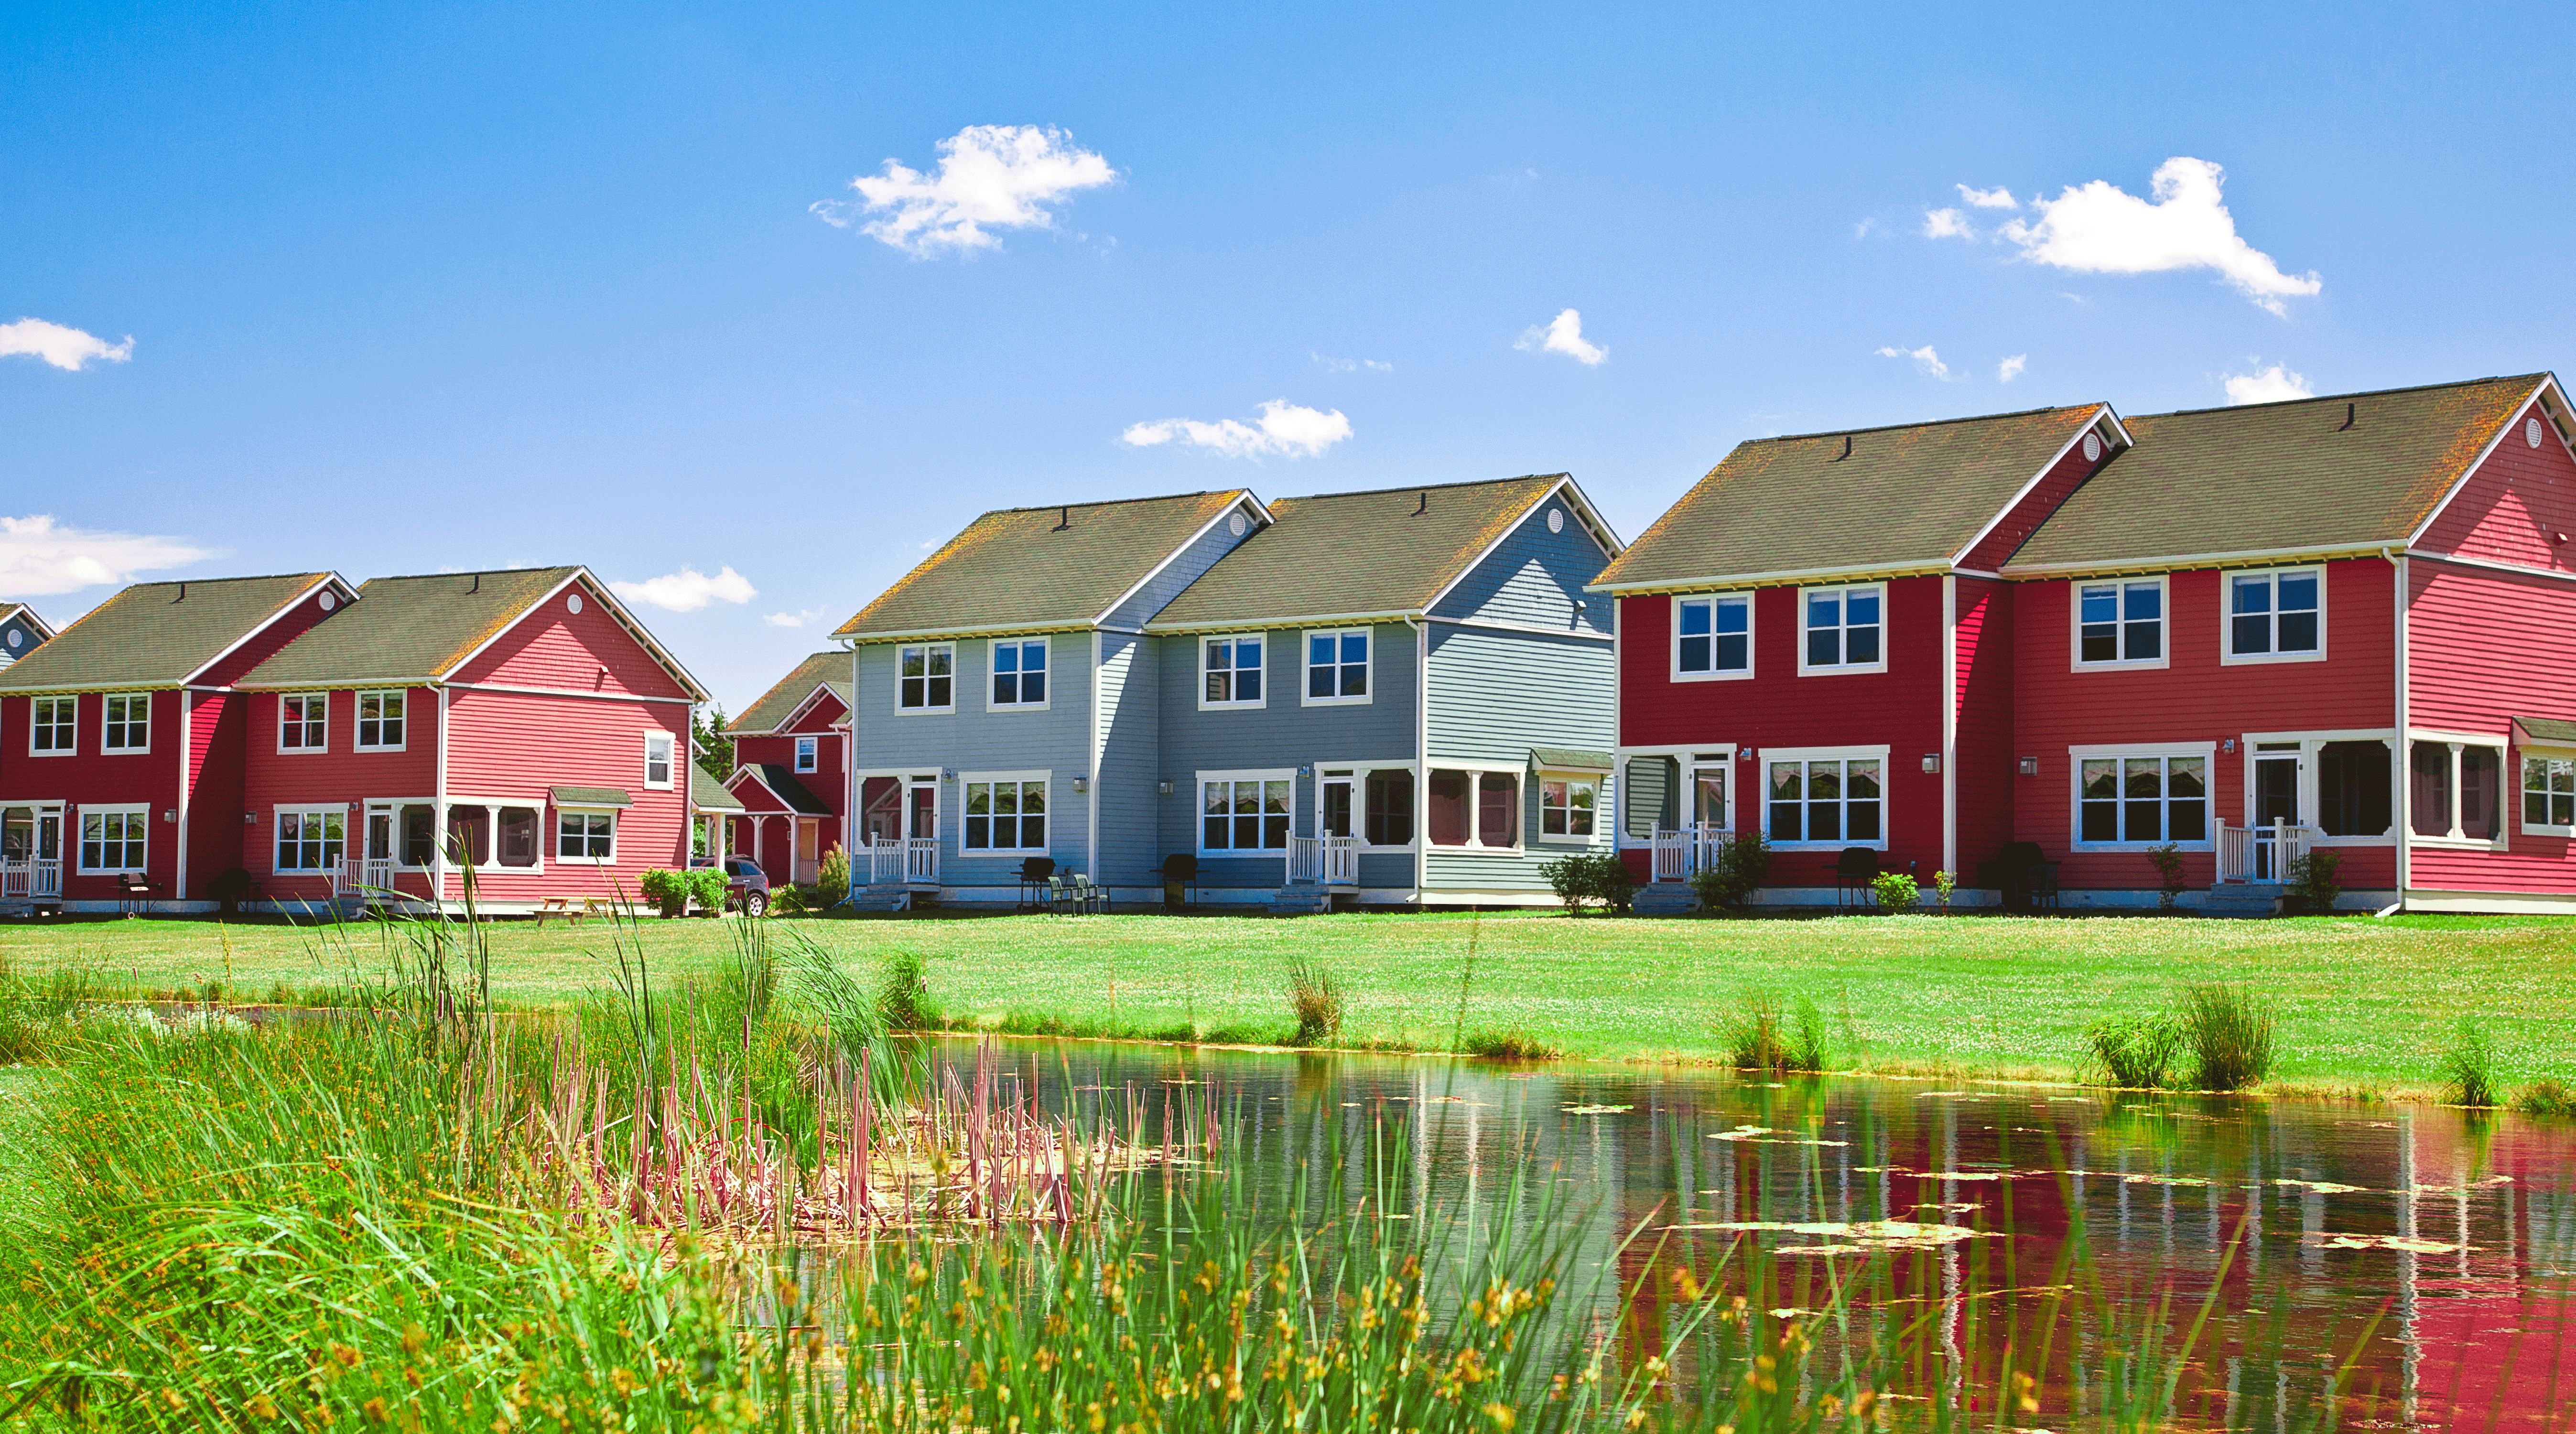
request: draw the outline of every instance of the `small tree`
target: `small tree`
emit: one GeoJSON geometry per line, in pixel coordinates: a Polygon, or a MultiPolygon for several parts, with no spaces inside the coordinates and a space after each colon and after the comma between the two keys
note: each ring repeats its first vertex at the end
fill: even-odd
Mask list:
{"type": "Polygon", "coordinates": [[[1883,872],[1873,879],[1871,886],[1876,903],[1881,911],[1887,914],[1900,914],[1914,910],[1920,902],[1920,889],[1916,879],[1909,874],[1897,872],[1883,872]]]}
{"type": "Polygon", "coordinates": [[[818,867],[818,882],[827,904],[836,904],[850,896],[851,882],[850,860],[846,848],[835,846],[822,857],[818,867]]]}
{"type": "Polygon", "coordinates": [[[1540,872],[1570,915],[1580,916],[1587,901],[1599,901],[1607,912],[1623,912],[1630,909],[1635,883],[1624,862],[1613,852],[1572,855],[1542,864],[1540,872]]]}
{"type": "Polygon", "coordinates": [[[1735,908],[1744,904],[1766,879],[1771,852],[1766,834],[1756,831],[1730,836],[1716,845],[1710,864],[1692,877],[1693,888],[1707,909],[1735,908]]]}
{"type": "Polygon", "coordinates": [[[723,729],[729,724],[721,706],[711,706],[702,714],[693,711],[691,735],[699,767],[719,780],[731,777],[735,764],[735,746],[733,740],[723,735],[723,729]]]}
{"type": "Polygon", "coordinates": [[[2169,842],[2146,853],[2160,876],[2159,909],[2170,910],[2175,908],[2177,898],[2185,888],[2183,877],[2183,861],[2176,843],[2169,842]]]}
{"type": "Polygon", "coordinates": [[[1946,870],[1935,870],[1934,879],[1939,914],[1946,916],[1950,913],[1952,900],[1956,886],[1955,874],[1946,870]]]}
{"type": "Polygon", "coordinates": [[[2330,914],[2342,890],[2336,878],[2342,856],[2336,851],[2316,851],[2297,858],[2288,864],[2288,884],[2307,912],[2315,914],[2330,914]]]}

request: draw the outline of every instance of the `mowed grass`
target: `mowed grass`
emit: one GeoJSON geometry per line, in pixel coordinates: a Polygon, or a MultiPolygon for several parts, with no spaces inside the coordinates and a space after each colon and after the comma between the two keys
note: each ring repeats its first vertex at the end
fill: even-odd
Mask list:
{"type": "MultiPolygon", "coordinates": [[[[1852,918],[1809,920],[1636,920],[1493,914],[1340,915],[1289,920],[1208,916],[939,916],[781,921],[849,962],[864,979],[899,950],[924,958],[931,1000],[952,1020],[1085,1034],[1158,1035],[1184,1030],[1275,1040],[1292,1030],[1285,969],[1296,954],[1332,973],[1346,995],[1343,1044],[1446,1050],[1463,1034],[1519,1033],[1579,1058],[1700,1061],[1723,1058],[1722,1024],[1749,993],[1812,999],[1826,1015],[1836,1067],[1894,1072],[2065,1076],[2075,1072],[2084,1027],[2105,1016],[2155,1009],[2191,983],[2246,984],[2279,1004],[2277,1087],[2431,1092],[2462,1018],[2483,1026],[2507,1083],[2576,1075],[2576,921],[2551,918],[2399,917],[2238,922],[2140,918],[1852,918]]],[[[325,929],[199,921],[112,920],[0,925],[0,956],[28,971],[74,962],[133,992],[223,991],[238,1001],[383,977],[389,933],[374,924],[325,929]]],[[[492,925],[494,998],[512,1007],[559,1006],[610,983],[607,927],[492,925]]],[[[729,922],[646,920],[638,930],[658,983],[705,974],[730,945],[729,922]]]]}

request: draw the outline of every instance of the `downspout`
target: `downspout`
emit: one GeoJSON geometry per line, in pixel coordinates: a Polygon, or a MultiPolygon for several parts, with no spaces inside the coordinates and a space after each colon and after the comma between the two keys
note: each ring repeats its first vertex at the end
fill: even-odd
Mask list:
{"type": "Polygon", "coordinates": [[[450,689],[442,684],[434,689],[438,696],[435,758],[431,885],[436,910],[445,911],[448,866],[445,833],[447,822],[450,689]]]}
{"type": "Polygon", "coordinates": [[[1415,632],[1417,656],[1416,780],[1413,785],[1415,866],[1414,905],[1417,910],[1427,909],[1427,857],[1429,844],[1427,827],[1428,779],[1428,626],[1405,614],[1401,620],[1415,632]]]}
{"type": "Polygon", "coordinates": [[[2394,703],[2393,784],[2397,791],[2395,865],[2396,894],[2390,912],[2403,911],[2411,881],[2411,765],[2407,732],[2411,724],[2409,681],[2408,605],[2409,572],[2406,558],[2384,546],[2379,552],[2392,568],[2395,699],[2394,703]]]}
{"type": "Polygon", "coordinates": [[[192,714],[189,690],[183,685],[173,693],[178,706],[178,779],[175,823],[177,828],[171,897],[176,901],[184,901],[187,895],[188,861],[188,839],[191,803],[190,760],[192,745],[192,714]]]}
{"type": "Polygon", "coordinates": [[[1941,740],[1942,827],[1942,871],[1955,875],[1958,871],[1957,790],[1956,753],[1958,700],[1957,598],[1955,573],[1944,573],[1942,580],[1942,630],[1943,634],[1941,740]]]}
{"type": "Polygon", "coordinates": [[[1091,634],[1090,705],[1090,732],[1086,802],[1087,833],[1086,840],[1086,869],[1094,886],[1101,884],[1099,857],[1101,747],[1103,742],[1101,666],[1103,653],[1103,633],[1095,626],[1091,634]]]}

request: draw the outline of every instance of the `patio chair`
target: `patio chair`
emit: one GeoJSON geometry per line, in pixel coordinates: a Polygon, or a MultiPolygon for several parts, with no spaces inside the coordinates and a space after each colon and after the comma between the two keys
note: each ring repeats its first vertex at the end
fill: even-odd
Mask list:
{"type": "Polygon", "coordinates": [[[2026,878],[2029,908],[2034,911],[2042,910],[2059,911],[2059,864],[2055,862],[2038,862],[2028,867],[2026,878]]]}
{"type": "Polygon", "coordinates": [[[1106,914],[1110,910],[1108,889],[1093,884],[1086,873],[1076,872],[1072,878],[1072,888],[1073,900],[1078,912],[1106,914]]]}
{"type": "Polygon", "coordinates": [[[1022,862],[1017,878],[1020,888],[1019,909],[1031,909],[1043,907],[1048,900],[1047,883],[1055,873],[1056,863],[1052,858],[1030,857],[1022,862]]]}
{"type": "Polygon", "coordinates": [[[1049,875],[1044,880],[1043,908],[1051,913],[1062,913],[1070,908],[1073,898],[1071,885],[1065,877],[1058,875],[1049,875]]]}
{"type": "Polygon", "coordinates": [[[1174,854],[1166,858],[1159,870],[1165,890],[1165,904],[1169,909],[1175,891],[1180,892],[1182,909],[1189,909],[1199,875],[1198,858],[1193,854],[1174,854]]]}
{"type": "Polygon", "coordinates": [[[152,893],[160,888],[160,883],[148,880],[142,873],[127,873],[120,880],[120,895],[127,908],[123,914],[130,919],[141,914],[152,893]]]}
{"type": "Polygon", "coordinates": [[[1836,905],[1838,911],[1852,911],[1864,909],[1874,904],[1875,898],[1872,883],[1880,872],[1878,854],[1874,849],[1865,847],[1847,847],[1840,852],[1836,864],[1836,905]]]}

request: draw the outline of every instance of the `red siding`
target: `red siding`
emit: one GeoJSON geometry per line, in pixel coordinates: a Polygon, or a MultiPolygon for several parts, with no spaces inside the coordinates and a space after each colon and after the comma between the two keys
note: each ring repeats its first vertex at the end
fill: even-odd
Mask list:
{"type": "Polygon", "coordinates": [[[96,693],[79,695],[77,747],[72,755],[38,757],[29,753],[33,697],[13,695],[0,700],[0,787],[0,802],[61,801],[65,803],[64,899],[71,901],[112,900],[119,898],[118,877],[79,875],[80,808],[84,805],[149,804],[152,810],[146,852],[147,878],[164,884],[154,897],[168,899],[176,865],[179,827],[163,814],[176,815],[183,758],[180,694],[173,690],[151,691],[150,746],[148,752],[107,754],[99,750],[105,699],[96,693]]]}
{"type": "Polygon", "coordinates": [[[2086,460],[2080,439],[2040,477],[2029,493],[2013,505],[1993,530],[1970,549],[1960,564],[1970,570],[1995,572],[2062,503],[2111,455],[2106,444],[2103,460],[2086,460]]]}
{"type": "Polygon", "coordinates": [[[219,692],[191,692],[189,777],[188,858],[187,899],[209,899],[213,879],[227,869],[244,866],[244,801],[243,738],[247,725],[244,694],[219,692]]]}
{"type": "Polygon", "coordinates": [[[2465,482],[2427,530],[2420,547],[2479,559],[2576,573],[2576,503],[2576,465],[2540,405],[2534,404],[2514,420],[2490,456],[2465,482]],[[2533,419],[2541,423],[2541,442],[2536,449],[2525,440],[2525,424],[2533,419]]]}
{"type": "Polygon", "coordinates": [[[684,866],[688,853],[686,824],[688,712],[686,704],[489,692],[457,692],[450,696],[447,791],[451,799],[475,798],[548,807],[547,788],[559,785],[610,787],[628,792],[634,803],[619,817],[614,865],[598,866],[558,862],[553,837],[555,812],[546,810],[542,874],[483,873],[477,882],[482,897],[498,902],[532,901],[543,897],[634,894],[645,868],[684,866]],[[649,732],[666,732],[675,737],[673,783],[667,789],[649,790],[644,785],[644,737],[649,732]]]}
{"type": "MultiPolygon", "coordinates": [[[[275,869],[276,807],[334,805],[348,808],[348,855],[357,856],[367,800],[400,799],[428,800],[435,795],[438,709],[434,691],[416,687],[405,694],[405,748],[397,752],[356,751],[357,702],[353,689],[331,690],[326,715],[326,744],[320,751],[279,749],[279,693],[238,693],[232,698],[242,732],[235,746],[244,795],[236,810],[256,812],[256,823],[236,824],[242,846],[240,863],[262,883],[263,894],[271,899],[324,901],[330,898],[330,878],[320,874],[279,875],[275,869]]],[[[426,893],[426,884],[397,883],[426,893]]]]}
{"type": "MultiPolygon", "coordinates": [[[[2410,726],[2418,730],[2508,736],[2515,715],[2576,719],[2576,669],[2554,655],[2576,650],[2576,589],[2561,579],[2516,575],[2413,558],[2410,562],[2409,647],[2410,726]],[[2499,641],[2499,631],[2510,631],[2509,643],[2499,641]]],[[[2519,823],[2518,752],[2508,752],[2505,802],[2509,850],[2504,853],[2411,847],[2409,885],[2415,889],[2576,893],[2576,870],[2567,839],[2523,833],[2519,823]]],[[[2508,441],[2523,448],[2518,433],[2508,441]]]]}
{"type": "Polygon", "coordinates": [[[520,620],[457,672],[455,681],[579,691],[685,698],[685,691],[622,626],[609,616],[604,601],[576,586],[583,598],[583,612],[570,613],[567,593],[558,594],[520,620]]]}
{"type": "Polygon", "coordinates": [[[1995,856],[2012,837],[2014,669],[2012,584],[1962,577],[1956,580],[1955,602],[1957,663],[1955,773],[1958,882],[1963,887],[1978,886],[1978,864],[1995,856]]]}
{"type": "Polygon", "coordinates": [[[336,588],[327,584],[306,595],[297,605],[280,616],[237,649],[211,664],[196,680],[198,686],[226,686],[284,648],[291,641],[344,607],[336,588]],[[326,591],[333,596],[334,607],[326,611],[319,602],[326,591]]]}

